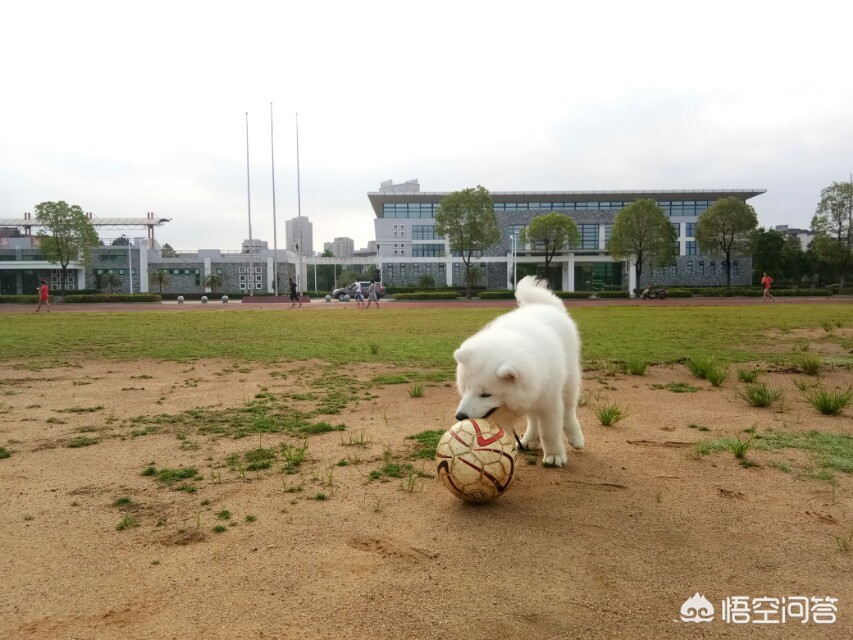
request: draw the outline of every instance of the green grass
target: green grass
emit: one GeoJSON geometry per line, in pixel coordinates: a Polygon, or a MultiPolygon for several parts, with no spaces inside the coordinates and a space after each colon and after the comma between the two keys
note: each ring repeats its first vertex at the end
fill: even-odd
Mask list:
{"type": "MultiPolygon", "coordinates": [[[[367,323],[357,314],[307,313],[295,314],[282,324],[279,311],[247,309],[227,312],[187,313],[134,311],[129,313],[71,312],[43,317],[39,361],[32,362],[30,319],[23,314],[3,314],[4,331],[0,333],[0,361],[27,361],[27,370],[74,366],[71,361],[107,358],[129,361],[145,358],[170,361],[187,361],[211,356],[238,361],[268,362],[319,359],[337,365],[377,361],[399,365],[409,371],[440,371],[449,379],[455,366],[451,355],[462,341],[511,306],[501,309],[470,308],[462,302],[455,308],[399,310],[388,304],[367,323]],[[169,326],[169,330],[150,340],[150,326],[169,326]],[[342,342],[339,335],[359,335],[359,341],[342,342]],[[374,355],[364,345],[381,344],[381,349],[374,355]],[[294,334],[304,339],[292,340],[294,334]]],[[[702,356],[722,362],[781,362],[777,341],[767,339],[770,332],[814,328],[829,315],[845,326],[853,326],[853,305],[831,303],[815,305],[777,305],[771,310],[762,306],[642,307],[621,306],[574,308],[571,312],[581,331],[584,360],[626,362],[634,358],[654,363],[675,362],[689,356],[702,356]]]]}
{"type": "Polygon", "coordinates": [[[754,368],[743,368],[738,370],[737,375],[739,381],[747,383],[755,383],[757,379],[761,372],[761,370],[754,368]]]}
{"type": "Polygon", "coordinates": [[[0,447],[0,459],[8,458],[11,456],[11,452],[4,447],[0,447]]]}
{"type": "Polygon", "coordinates": [[[698,392],[700,389],[683,382],[671,382],[673,383],[661,384],[654,384],[650,385],[651,388],[657,390],[665,389],[675,393],[691,393],[698,392]]]}
{"type": "Polygon", "coordinates": [[[84,436],[78,436],[67,443],[65,447],[72,448],[78,448],[90,446],[97,444],[101,441],[97,438],[95,438],[84,436]]]}
{"type": "Polygon", "coordinates": [[[845,390],[834,390],[830,391],[824,390],[815,391],[807,396],[809,403],[822,414],[836,416],[853,400],[853,388],[849,387],[845,390]]]}
{"type": "Polygon", "coordinates": [[[718,364],[713,358],[702,355],[689,357],[686,361],[686,365],[693,375],[699,378],[708,380],[713,386],[717,387],[721,385],[728,375],[728,367],[718,364]]]}
{"type": "Polygon", "coordinates": [[[769,387],[764,383],[757,383],[747,384],[744,390],[738,392],[739,396],[748,402],[749,405],[755,407],[767,407],[782,397],[783,393],[780,389],[769,387]]]}
{"type": "MultiPolygon", "coordinates": [[[[853,436],[843,434],[814,431],[806,433],[790,433],[782,431],[768,430],[767,432],[751,434],[748,447],[757,450],[774,452],[789,449],[797,449],[809,452],[816,466],[804,470],[804,476],[812,478],[833,482],[835,472],[853,473],[853,436]]],[[[699,457],[725,450],[734,451],[744,443],[740,439],[722,438],[697,443],[694,448],[694,453],[699,457]]],[[[791,462],[784,462],[785,467],[790,468],[791,462]]]]}
{"type": "Polygon", "coordinates": [[[799,357],[796,361],[796,365],[799,371],[807,375],[818,376],[822,370],[823,362],[819,356],[808,354],[799,357]]]}
{"type": "Polygon", "coordinates": [[[612,426],[628,415],[627,410],[624,408],[616,404],[608,404],[594,407],[593,410],[601,425],[606,426],[612,426]]]}
{"type": "Polygon", "coordinates": [[[438,429],[436,430],[427,430],[406,438],[417,442],[417,447],[412,456],[417,459],[434,459],[436,448],[439,441],[446,431],[438,429]]]}
{"type": "Polygon", "coordinates": [[[644,375],[649,365],[648,361],[638,357],[633,357],[626,360],[625,367],[626,371],[632,375],[639,376],[644,375]]]}
{"type": "Polygon", "coordinates": [[[409,392],[410,397],[415,398],[419,398],[423,397],[424,393],[424,388],[422,384],[415,384],[410,387],[409,392]]]}
{"type": "Polygon", "coordinates": [[[125,515],[119,522],[115,527],[117,531],[122,531],[134,527],[138,526],[138,522],[134,516],[130,515],[125,515]]]}

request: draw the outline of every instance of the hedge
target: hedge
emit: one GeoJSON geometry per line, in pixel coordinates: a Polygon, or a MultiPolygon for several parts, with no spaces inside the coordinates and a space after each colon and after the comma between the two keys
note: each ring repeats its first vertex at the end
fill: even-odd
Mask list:
{"type": "Polygon", "coordinates": [[[88,295],[66,295],[63,300],[65,303],[99,303],[122,302],[160,302],[162,297],[158,294],[142,293],[144,294],[110,294],[88,295]]]}
{"type": "MultiPolygon", "coordinates": [[[[731,290],[723,287],[714,287],[712,288],[694,288],[689,290],[696,296],[713,297],[731,297],[735,296],[744,297],[761,297],[763,294],[763,288],[759,287],[733,287],[731,290]]],[[[788,297],[793,296],[818,297],[829,296],[833,295],[833,291],[827,288],[823,289],[800,288],[778,289],[774,287],[771,290],[771,294],[775,297],[788,297]]]]}
{"type": "Polygon", "coordinates": [[[486,300],[501,299],[514,299],[514,291],[510,290],[486,290],[488,291],[483,291],[478,294],[478,298],[486,300]]]}
{"type": "Polygon", "coordinates": [[[0,295],[0,304],[4,303],[17,304],[37,304],[39,300],[38,295],[0,295]]]}
{"type": "Polygon", "coordinates": [[[417,300],[421,301],[440,300],[455,300],[459,298],[458,292],[454,290],[450,291],[423,291],[408,293],[402,293],[394,294],[394,300],[417,300]]]}

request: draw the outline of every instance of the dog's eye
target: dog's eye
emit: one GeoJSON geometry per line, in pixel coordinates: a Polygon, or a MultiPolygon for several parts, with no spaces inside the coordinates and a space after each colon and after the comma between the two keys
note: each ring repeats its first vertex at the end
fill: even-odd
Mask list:
{"type": "Polygon", "coordinates": [[[483,398],[487,398],[491,397],[492,394],[488,393],[483,393],[479,395],[481,396],[479,397],[483,398]]]}

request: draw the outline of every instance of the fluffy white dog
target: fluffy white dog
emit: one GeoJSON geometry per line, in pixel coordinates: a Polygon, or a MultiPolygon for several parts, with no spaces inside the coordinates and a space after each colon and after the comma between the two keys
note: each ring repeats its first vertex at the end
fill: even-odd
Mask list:
{"type": "Polygon", "coordinates": [[[454,354],[457,363],[457,387],[462,398],[455,419],[486,418],[494,414],[497,421],[513,420],[520,416],[527,416],[527,429],[521,440],[522,447],[536,448],[541,444],[544,451],[543,463],[560,467],[568,461],[563,436],[564,432],[573,447],[579,449],[584,446],[584,439],[576,413],[581,383],[580,342],[576,325],[569,316],[562,301],[548,290],[546,283],[529,276],[519,281],[515,295],[520,308],[499,317],[465,341],[454,354]]]}

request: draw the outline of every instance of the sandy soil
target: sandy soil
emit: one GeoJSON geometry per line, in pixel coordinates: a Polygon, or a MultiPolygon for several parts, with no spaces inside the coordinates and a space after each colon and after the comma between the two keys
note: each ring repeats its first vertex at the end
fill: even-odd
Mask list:
{"type": "MultiPolygon", "coordinates": [[[[544,468],[524,454],[511,490],[491,505],[471,506],[456,500],[435,478],[369,480],[369,474],[391,460],[431,475],[433,463],[411,460],[411,434],[449,427],[458,396],[451,383],[425,383],[423,398],[410,397],[410,383],[381,386],[370,380],[393,369],[363,366],[330,372],[322,363],[247,365],[211,360],[190,363],[56,362],[44,369],[8,362],[0,366],[0,445],[12,455],[0,461],[0,639],[253,638],[645,638],[718,637],[853,638],[853,539],[846,554],[839,548],[853,533],[853,477],[838,472],[836,485],[806,477],[815,460],[804,450],[748,451],[749,468],[727,451],[696,458],[693,442],[743,434],[744,429],[853,433],[853,409],[838,417],[823,417],[804,402],[789,373],[766,373],[765,382],[785,390],[785,402],[766,409],[750,408],[735,392],[742,387],[733,374],[719,389],[692,377],[682,365],[652,368],[642,377],[585,372],[588,404],[579,411],[588,446],[561,469],[544,468]],[[221,411],[251,402],[257,393],[302,394],[287,401],[304,411],[318,405],[316,378],[333,374],[358,380],[360,389],[342,414],[317,417],[347,429],[308,437],[308,459],[294,475],[283,474],[281,458],[268,470],[241,472],[226,460],[257,447],[297,446],[302,439],[283,433],[235,439],[164,424],[153,434],[131,419],[209,406],[221,411]],[[837,597],[835,624],[737,625],[721,621],[720,602],[727,597],[837,597]],[[141,472],[152,463],[158,468],[197,467],[196,492],[178,491],[141,472]],[[681,603],[698,591],[718,609],[713,623],[682,623],[681,603]],[[630,413],[614,427],[599,425],[592,406],[616,401],[630,413]],[[695,393],[678,393],[656,386],[680,381],[699,388],[695,393]],[[98,441],[88,447],[67,447],[81,435],[98,441]],[[129,515],[137,526],[116,528],[129,515]]],[[[838,371],[821,376],[825,387],[847,387],[851,373],[838,371]]]]}

